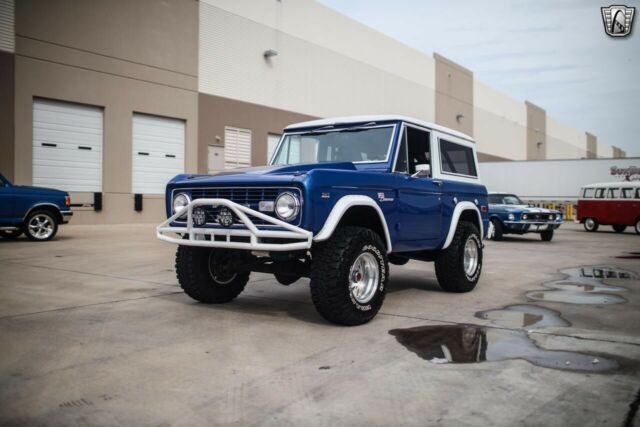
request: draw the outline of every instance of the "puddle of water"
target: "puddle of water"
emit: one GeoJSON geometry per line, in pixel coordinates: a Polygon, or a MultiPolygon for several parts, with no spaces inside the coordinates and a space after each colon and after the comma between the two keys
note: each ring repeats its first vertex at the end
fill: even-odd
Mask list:
{"type": "Polygon", "coordinates": [[[545,302],[555,302],[571,304],[596,305],[620,304],[628,301],[624,298],[617,295],[601,293],[593,293],[566,291],[556,289],[551,291],[534,291],[526,293],[526,297],[531,300],[545,302]]]}
{"type": "Polygon", "coordinates": [[[571,325],[569,322],[562,318],[558,312],[533,305],[513,305],[499,309],[495,309],[483,311],[476,313],[477,318],[490,320],[495,324],[510,328],[525,328],[529,329],[551,327],[567,327],[571,325]]]}
{"type": "Polygon", "coordinates": [[[388,331],[400,344],[423,359],[436,363],[477,363],[489,361],[499,361],[515,359],[522,359],[539,366],[572,371],[590,371],[601,372],[619,368],[619,364],[614,360],[578,352],[547,350],[538,347],[528,336],[527,331],[516,331],[469,325],[446,325],[444,326],[426,326],[402,329],[395,329],[388,331]]]}
{"type": "Polygon", "coordinates": [[[566,278],[545,283],[542,286],[552,290],[531,291],[525,294],[528,300],[574,304],[597,305],[619,304],[627,302],[625,298],[608,292],[625,292],[627,288],[606,284],[605,280],[638,280],[640,276],[633,271],[606,266],[584,266],[559,270],[561,274],[566,274],[566,278]]]}

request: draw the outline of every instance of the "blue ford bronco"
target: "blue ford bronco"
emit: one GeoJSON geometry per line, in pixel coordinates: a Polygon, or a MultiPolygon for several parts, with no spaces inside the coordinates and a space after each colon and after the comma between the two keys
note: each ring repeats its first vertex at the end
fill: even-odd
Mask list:
{"type": "Polygon", "coordinates": [[[377,314],[384,300],[389,276],[389,264],[403,265],[410,260],[433,261],[439,285],[448,292],[469,292],[477,285],[482,268],[484,231],[489,225],[487,193],[479,178],[475,145],[471,138],[461,133],[415,119],[396,116],[369,116],[319,120],[291,125],[286,128],[268,166],[231,170],[211,175],[182,174],[172,179],[166,187],[166,207],[168,219],[157,227],[158,239],[177,244],[176,269],[179,284],[190,297],[204,303],[226,303],[242,293],[251,272],[272,273],[280,284],[289,285],[303,277],[310,278],[311,298],[318,312],[327,320],[342,325],[365,324],[377,314]]]}
{"type": "Polygon", "coordinates": [[[492,192],[488,195],[489,201],[489,210],[490,226],[486,237],[499,242],[505,234],[515,234],[522,235],[528,233],[539,233],[542,241],[551,241],[555,230],[559,228],[563,222],[563,217],[560,211],[527,206],[518,196],[513,194],[492,192]]]}

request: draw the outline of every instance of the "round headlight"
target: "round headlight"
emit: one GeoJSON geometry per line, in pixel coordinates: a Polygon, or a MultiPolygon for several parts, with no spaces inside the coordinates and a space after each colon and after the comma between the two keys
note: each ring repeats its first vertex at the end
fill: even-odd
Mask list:
{"type": "Polygon", "coordinates": [[[511,221],[515,220],[515,215],[511,213],[508,215],[508,219],[511,221]]]}
{"type": "Polygon", "coordinates": [[[556,220],[561,220],[562,218],[562,214],[557,214],[556,216],[556,220]]]}
{"type": "Polygon", "coordinates": [[[173,210],[174,214],[179,213],[180,213],[186,210],[186,206],[190,203],[190,199],[189,196],[184,193],[180,193],[174,197],[173,204],[173,210]]]}
{"type": "Polygon", "coordinates": [[[527,214],[523,214],[522,217],[523,220],[525,220],[529,217],[528,216],[527,214]]]}
{"type": "Polygon", "coordinates": [[[298,198],[294,194],[287,192],[280,194],[276,200],[275,207],[275,211],[278,217],[285,221],[290,221],[294,219],[298,214],[300,209],[300,202],[298,198]]]}

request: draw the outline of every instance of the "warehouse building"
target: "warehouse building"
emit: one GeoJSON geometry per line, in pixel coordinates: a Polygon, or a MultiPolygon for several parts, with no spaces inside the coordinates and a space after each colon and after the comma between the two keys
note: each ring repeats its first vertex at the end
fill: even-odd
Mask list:
{"type": "Polygon", "coordinates": [[[600,143],[595,135],[570,127],[548,116],[542,106],[517,101],[474,79],[473,72],[439,54],[425,55],[311,0],[246,0],[139,0],[127,2],[112,0],[0,0],[0,172],[18,184],[49,186],[69,191],[75,205],[74,223],[158,222],[164,213],[162,194],[167,180],[177,173],[218,171],[226,168],[265,164],[286,124],[321,117],[369,114],[402,114],[441,124],[466,133],[476,138],[480,161],[536,160],[625,157],[623,150],[600,143]]]}

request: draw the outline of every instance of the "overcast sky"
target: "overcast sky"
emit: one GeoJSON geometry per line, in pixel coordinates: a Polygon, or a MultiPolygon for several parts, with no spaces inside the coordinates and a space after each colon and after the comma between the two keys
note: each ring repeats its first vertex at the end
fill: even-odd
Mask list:
{"type": "Polygon", "coordinates": [[[605,34],[600,7],[612,4],[607,1],[579,0],[459,0],[455,1],[401,0],[318,0],[322,3],[429,55],[435,51],[471,69],[477,79],[519,100],[528,100],[546,109],[548,115],[575,128],[594,133],[602,143],[621,147],[630,156],[640,156],[640,0],[610,1],[637,7],[633,33],[626,39],[613,39],[605,34]]]}

